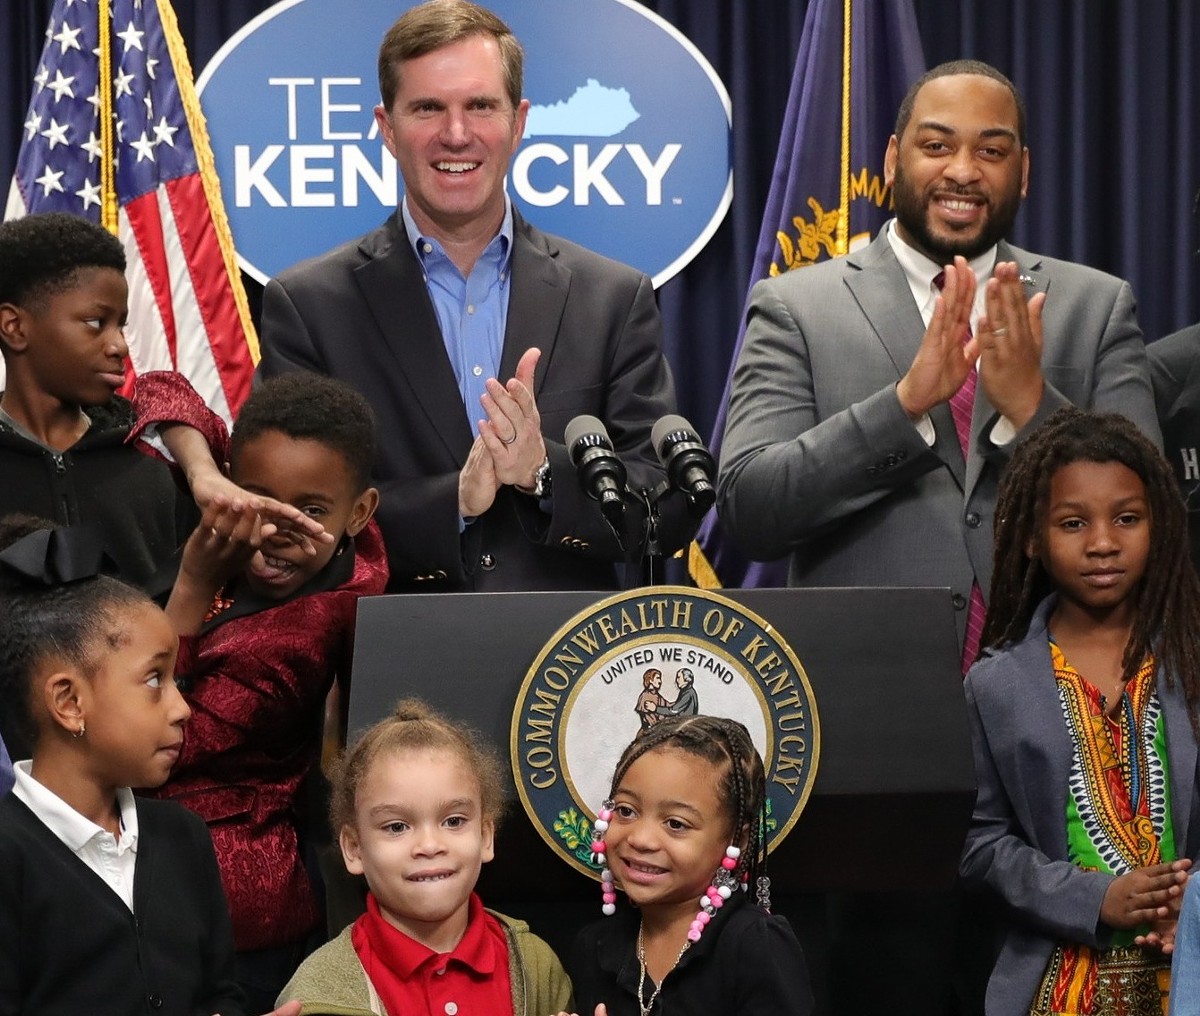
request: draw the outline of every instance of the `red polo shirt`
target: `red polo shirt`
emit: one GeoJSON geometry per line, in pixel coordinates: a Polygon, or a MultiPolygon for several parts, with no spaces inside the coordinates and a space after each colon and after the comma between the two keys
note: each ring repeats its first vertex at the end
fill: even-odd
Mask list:
{"type": "Polygon", "coordinates": [[[354,923],[350,939],[369,979],[389,1013],[431,1016],[490,1016],[513,1013],[506,933],[499,921],[485,912],[477,894],[470,896],[467,929],[457,946],[450,953],[436,953],[388,923],[381,915],[374,895],[367,894],[367,912],[354,923]]]}

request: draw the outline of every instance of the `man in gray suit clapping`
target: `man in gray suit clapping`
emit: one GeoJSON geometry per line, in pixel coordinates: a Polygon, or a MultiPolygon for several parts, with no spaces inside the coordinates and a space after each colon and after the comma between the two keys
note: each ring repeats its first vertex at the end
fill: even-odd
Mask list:
{"type": "Polygon", "coordinates": [[[789,583],[798,586],[930,586],[951,588],[966,669],[977,651],[991,572],[993,513],[998,476],[1016,443],[1063,403],[1125,413],[1157,442],[1159,435],[1144,348],[1129,284],[1095,270],[1020,250],[1004,241],[1026,192],[1029,164],[1023,104],[1012,83],[994,68],[975,61],[957,61],[934,68],[914,84],[902,104],[885,157],[885,179],[893,192],[895,215],[869,246],[853,254],[760,282],[752,291],[744,344],[734,375],[720,468],[718,509],[735,540],[754,558],[791,556],[789,583]]]}

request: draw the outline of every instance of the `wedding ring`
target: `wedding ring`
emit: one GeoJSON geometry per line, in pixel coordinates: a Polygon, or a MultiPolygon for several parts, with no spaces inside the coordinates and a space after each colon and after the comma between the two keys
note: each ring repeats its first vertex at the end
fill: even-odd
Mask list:
{"type": "Polygon", "coordinates": [[[1007,328],[1002,327],[1000,328],[996,328],[991,331],[994,336],[1006,336],[1008,331],[1007,328]]]}
{"type": "Polygon", "coordinates": [[[508,439],[501,439],[501,443],[506,446],[512,445],[517,439],[517,433],[514,431],[513,435],[508,439]]]}

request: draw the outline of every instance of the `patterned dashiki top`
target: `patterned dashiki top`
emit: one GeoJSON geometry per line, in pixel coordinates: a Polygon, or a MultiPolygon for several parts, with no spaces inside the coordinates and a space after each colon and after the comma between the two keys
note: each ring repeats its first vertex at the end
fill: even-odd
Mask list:
{"type": "MultiPolygon", "coordinates": [[[[1106,715],[1106,698],[1071,666],[1052,639],[1050,649],[1064,721],[1074,747],[1067,803],[1068,857],[1078,867],[1120,875],[1136,868],[1177,859],[1171,815],[1165,728],[1154,681],[1154,659],[1149,657],[1123,691],[1119,708],[1106,715]]],[[[1170,978],[1170,958],[1132,944],[1138,931],[1113,931],[1110,949],[1095,950],[1077,943],[1060,943],[1054,950],[1030,1009],[1031,1016],[1166,1016],[1170,978]]]]}

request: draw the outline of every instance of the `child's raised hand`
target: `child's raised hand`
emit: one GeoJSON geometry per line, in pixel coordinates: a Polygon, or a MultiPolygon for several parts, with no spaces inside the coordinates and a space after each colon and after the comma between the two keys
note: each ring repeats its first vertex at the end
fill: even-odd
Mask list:
{"type": "Polygon", "coordinates": [[[197,634],[214,597],[232,576],[243,570],[258,551],[263,539],[276,531],[273,523],[264,523],[256,510],[244,499],[230,501],[218,495],[205,508],[200,522],[185,544],[179,571],[165,611],[178,635],[197,634]]]}
{"type": "Polygon", "coordinates": [[[1177,915],[1191,861],[1186,858],[1175,861],[1136,869],[1114,879],[1107,889],[1101,907],[1100,920],[1112,928],[1131,929],[1143,924],[1169,921],[1172,926],[1177,915]]]}
{"type": "Polygon", "coordinates": [[[189,474],[188,479],[193,498],[203,512],[215,503],[241,502],[248,505],[262,517],[263,521],[273,523],[276,531],[286,535],[311,555],[317,553],[313,542],[330,543],[335,539],[318,520],[312,518],[296,507],[266,496],[248,492],[214,468],[201,473],[189,474]]]}

